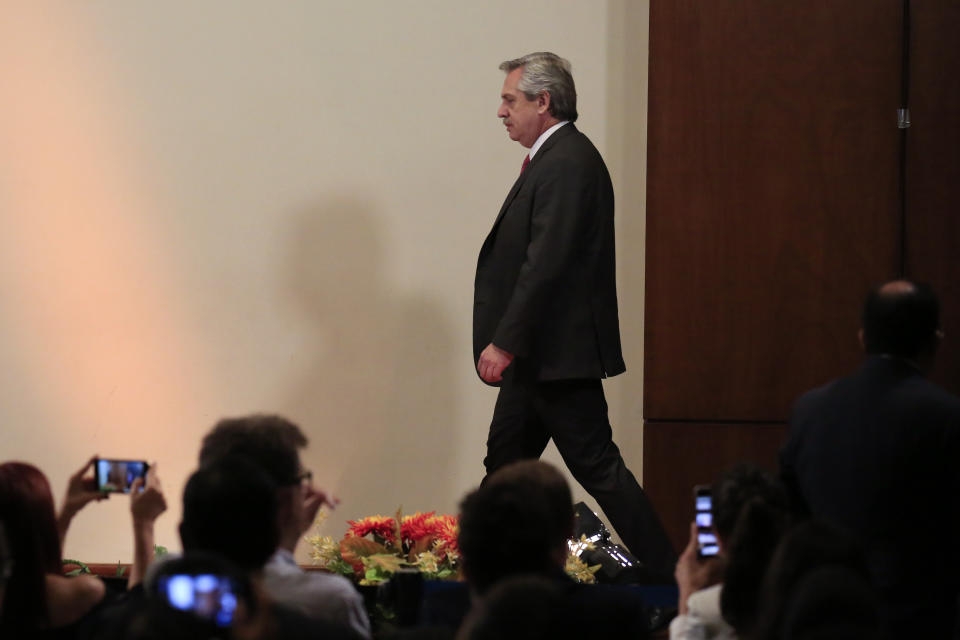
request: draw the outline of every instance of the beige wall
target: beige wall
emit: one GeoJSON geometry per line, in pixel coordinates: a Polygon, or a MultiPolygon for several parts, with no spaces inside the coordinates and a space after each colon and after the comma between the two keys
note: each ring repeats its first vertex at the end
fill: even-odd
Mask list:
{"type": "MultiPolygon", "coordinates": [[[[219,416],[260,410],[284,413],[302,424],[312,441],[304,462],[343,503],[323,531],[339,536],[345,519],[403,509],[454,512],[459,497],[480,479],[486,430],[495,397],[473,374],[470,342],[472,279],[477,251],[522,160],[524,150],[508,140],[496,118],[501,59],[544,48],[571,59],[580,94],[581,127],[606,155],[618,189],[620,296],[629,373],[607,384],[615,432],[629,462],[639,474],[646,37],[647,3],[626,0],[295,2],[62,2],[8,3],[0,27],[0,273],[0,458],[28,460],[46,471],[59,497],[69,473],[93,454],[157,460],[171,506],[158,525],[158,543],[177,549],[180,494],[203,434],[219,416]]],[[[91,505],[77,517],[64,553],[95,562],[129,561],[131,550],[126,498],[91,505]]]]}

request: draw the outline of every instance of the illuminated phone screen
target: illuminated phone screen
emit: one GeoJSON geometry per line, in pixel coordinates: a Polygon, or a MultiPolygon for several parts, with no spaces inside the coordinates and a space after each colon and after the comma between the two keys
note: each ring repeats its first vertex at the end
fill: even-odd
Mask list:
{"type": "Polygon", "coordinates": [[[712,498],[707,488],[699,488],[695,497],[695,506],[696,510],[695,521],[697,526],[698,548],[698,554],[702,557],[716,556],[719,552],[719,544],[712,527],[712,498]]]}
{"type": "Polygon", "coordinates": [[[174,608],[192,613],[221,627],[227,627],[232,624],[238,601],[235,586],[230,578],[211,574],[192,575],[186,574],[175,574],[159,578],[157,584],[158,592],[168,604],[174,608]]]}
{"type": "Polygon", "coordinates": [[[96,471],[97,489],[101,491],[129,493],[133,482],[139,477],[144,477],[149,467],[145,461],[137,460],[97,459],[96,464],[96,471]]]}

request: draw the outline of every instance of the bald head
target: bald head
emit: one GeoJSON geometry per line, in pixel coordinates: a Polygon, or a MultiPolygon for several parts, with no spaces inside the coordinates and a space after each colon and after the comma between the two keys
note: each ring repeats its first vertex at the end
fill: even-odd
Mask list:
{"type": "Polygon", "coordinates": [[[934,355],[939,339],[939,301],[930,286],[900,279],[885,283],[874,289],[868,294],[863,311],[863,341],[866,352],[870,354],[884,354],[913,360],[934,355]]]}
{"type": "Polygon", "coordinates": [[[878,295],[882,297],[893,298],[914,294],[918,289],[915,284],[907,280],[893,280],[879,286],[877,290],[878,295]]]}

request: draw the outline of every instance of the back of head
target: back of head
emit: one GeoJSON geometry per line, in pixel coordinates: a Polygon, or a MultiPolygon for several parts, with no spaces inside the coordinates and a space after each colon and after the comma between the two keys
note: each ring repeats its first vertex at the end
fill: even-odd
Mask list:
{"type": "Polygon", "coordinates": [[[786,510],[787,506],[786,494],[780,482],[769,472],[754,465],[743,463],[735,466],[722,474],[712,486],[712,501],[713,525],[721,539],[725,542],[730,538],[747,503],[758,502],[769,506],[773,509],[786,510]]]}
{"type": "Polygon", "coordinates": [[[248,459],[269,474],[277,486],[291,486],[299,483],[300,463],[298,450],[307,445],[307,439],[299,427],[283,417],[273,415],[256,414],[248,416],[220,420],[204,438],[199,456],[199,463],[201,468],[227,456],[241,456],[248,459]]]}
{"type": "Polygon", "coordinates": [[[523,69],[521,77],[517,86],[525,95],[528,100],[534,100],[540,93],[547,92],[550,96],[549,112],[556,120],[575,122],[578,116],[576,105],[576,91],[569,61],[551,52],[535,52],[500,64],[498,68],[507,73],[519,68],[523,69]]]}
{"type": "Polygon", "coordinates": [[[574,515],[571,491],[565,478],[554,466],[539,460],[523,460],[505,466],[494,473],[486,480],[485,486],[527,487],[539,493],[547,508],[550,518],[547,524],[548,529],[553,532],[557,540],[566,541],[572,534],[574,515]]]}
{"type": "Polygon", "coordinates": [[[805,575],[791,591],[783,619],[783,624],[778,637],[787,640],[872,640],[883,636],[880,615],[879,601],[875,590],[869,580],[859,572],[843,566],[828,565],[815,568],[805,575]]]}
{"type": "Polygon", "coordinates": [[[565,616],[563,595],[556,583],[537,576],[517,576],[505,580],[489,590],[485,597],[475,605],[458,634],[458,640],[527,640],[567,638],[575,638],[565,616]]]}
{"type": "Polygon", "coordinates": [[[769,473],[757,467],[743,464],[735,467],[723,475],[714,485],[714,525],[723,544],[727,561],[721,593],[721,608],[724,619],[743,636],[749,631],[756,616],[758,595],[767,565],[789,523],[789,514],[785,492],[779,482],[769,473]]]}
{"type": "Polygon", "coordinates": [[[483,487],[467,495],[461,504],[459,543],[468,580],[477,591],[482,593],[504,576],[524,573],[550,575],[559,569],[567,539],[572,530],[573,514],[571,494],[564,478],[556,469],[545,463],[537,461],[524,461],[507,466],[490,476],[483,487]]]}
{"type": "Polygon", "coordinates": [[[165,640],[170,638],[203,640],[228,637],[242,607],[246,615],[252,614],[258,605],[248,576],[222,556],[200,552],[187,552],[183,556],[160,563],[155,574],[145,588],[146,597],[142,604],[134,608],[115,635],[126,640],[165,640]]]}
{"type": "Polygon", "coordinates": [[[11,635],[13,630],[34,629],[43,624],[47,615],[44,574],[61,572],[61,551],[52,495],[48,481],[42,472],[32,465],[16,462],[0,464],[0,520],[5,524],[7,541],[14,563],[6,589],[3,611],[0,617],[0,629],[11,635]]]}
{"type": "Polygon", "coordinates": [[[183,495],[183,518],[180,529],[184,551],[203,551],[221,554],[246,572],[260,569],[274,552],[278,545],[276,485],[264,471],[243,457],[227,456],[197,470],[188,480],[183,495]]]}
{"type": "Polygon", "coordinates": [[[885,354],[910,359],[925,355],[931,355],[937,350],[940,306],[937,296],[927,284],[916,284],[902,279],[886,283],[870,291],[864,305],[862,321],[864,347],[868,354],[885,354]]]}
{"type": "MultiPolygon", "coordinates": [[[[852,577],[844,580],[848,583],[855,578],[869,584],[870,576],[863,548],[851,534],[829,523],[817,520],[811,520],[800,524],[784,535],[772,558],[763,582],[761,606],[762,614],[757,622],[757,638],[782,638],[786,618],[790,615],[797,616],[792,625],[799,627],[810,607],[798,608],[793,604],[798,593],[797,588],[809,574],[820,568],[829,567],[841,569],[852,577]],[[793,607],[793,614],[787,613],[793,607]]],[[[851,597],[862,603],[867,611],[874,595],[863,590],[862,585],[859,581],[853,588],[851,597]]]]}

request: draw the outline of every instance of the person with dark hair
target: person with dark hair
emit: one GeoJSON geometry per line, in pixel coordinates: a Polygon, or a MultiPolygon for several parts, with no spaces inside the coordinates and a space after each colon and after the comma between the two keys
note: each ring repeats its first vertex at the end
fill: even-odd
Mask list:
{"type": "MultiPolygon", "coordinates": [[[[107,592],[102,580],[92,576],[64,577],[62,566],[62,544],[72,519],[87,503],[107,497],[94,488],[93,478],[87,475],[96,459],[92,459],[71,477],[61,510],[56,514],[49,484],[44,474],[34,466],[20,462],[8,462],[0,465],[0,520],[4,523],[7,542],[13,560],[0,621],[0,638],[80,638],[92,635],[98,624],[97,611],[104,604],[107,592]]],[[[155,520],[167,508],[153,464],[145,480],[139,477],[131,488],[130,498],[133,523],[135,554],[128,583],[131,589],[140,582],[153,555],[153,529],[155,520]]]]}
{"type": "Polygon", "coordinates": [[[230,637],[257,640],[264,637],[263,626],[271,621],[269,607],[255,589],[248,574],[222,556],[193,550],[179,557],[162,562],[154,572],[143,600],[122,629],[122,640],[205,640],[230,637]]]}
{"type": "Polygon", "coordinates": [[[858,536],[864,546],[872,574],[884,602],[883,612],[897,637],[946,637],[954,631],[960,587],[960,555],[955,544],[938,545],[937,561],[931,561],[930,544],[935,535],[956,531],[960,520],[960,399],[927,380],[942,334],[939,329],[939,302],[929,287],[897,279],[871,291],[864,306],[860,340],[868,356],[856,373],[800,396],[792,411],[789,434],[780,454],[781,474],[799,511],[820,517],[846,528],[858,536]]]}
{"type": "Polygon", "coordinates": [[[579,637],[620,637],[643,638],[648,634],[643,600],[633,591],[608,585],[580,585],[565,575],[564,568],[568,550],[567,541],[573,530],[573,509],[569,487],[558,470],[544,462],[529,460],[508,465],[492,475],[482,487],[468,494],[461,503],[459,543],[464,573],[475,602],[480,603],[495,585],[508,578],[524,575],[537,576],[551,582],[561,595],[564,625],[579,637]]]}
{"type": "Polygon", "coordinates": [[[778,640],[792,638],[852,640],[859,638],[874,640],[883,637],[878,595],[873,585],[864,550],[857,539],[845,530],[823,521],[813,519],[798,525],[785,535],[773,556],[762,585],[758,620],[751,640],[778,640]]]}
{"type": "Polygon", "coordinates": [[[551,438],[574,477],[597,502],[628,549],[642,562],[649,573],[668,580],[676,555],[654,509],[614,443],[601,379],[625,372],[620,341],[615,272],[614,195],[609,173],[599,152],[577,126],[576,91],[569,61],[549,52],[536,52],[500,64],[505,76],[498,113],[511,139],[530,149],[519,174],[481,248],[477,262],[474,292],[473,339],[475,368],[483,382],[500,388],[488,434],[485,464],[487,477],[511,462],[540,457],[551,438]]]}
{"type": "Polygon", "coordinates": [[[199,454],[199,462],[201,467],[227,456],[242,456],[262,469],[280,486],[294,486],[300,483],[302,470],[298,451],[308,446],[308,440],[299,427],[281,416],[266,414],[253,414],[248,416],[220,419],[204,437],[199,454]]]}
{"type": "Polygon", "coordinates": [[[556,640],[581,638],[577,631],[570,626],[567,619],[564,594],[557,584],[545,578],[525,575],[504,580],[492,588],[486,597],[473,609],[456,636],[457,640],[556,640]]]}
{"type": "Polygon", "coordinates": [[[670,639],[675,640],[724,640],[747,637],[756,619],[760,586],[768,563],[790,522],[786,495],[781,485],[772,474],[751,465],[740,464],[721,475],[712,487],[712,525],[720,547],[719,558],[700,558],[697,551],[698,535],[696,522],[691,523],[690,541],[678,560],[675,574],[679,590],[679,614],[670,624],[670,639]]]}
{"type": "Polygon", "coordinates": [[[197,470],[190,476],[184,489],[182,519],[179,529],[184,551],[200,551],[222,555],[241,569],[250,572],[260,570],[275,551],[278,537],[275,521],[277,512],[276,487],[270,476],[245,458],[227,456],[197,470]]]}
{"type": "Polygon", "coordinates": [[[567,541],[573,530],[572,498],[566,481],[556,469],[540,461],[523,461],[508,466],[493,475],[485,486],[468,494],[461,502],[458,543],[463,559],[463,569],[470,586],[477,594],[482,595],[495,583],[506,576],[526,573],[554,576],[563,568],[567,551],[567,541]]]}
{"type": "Polygon", "coordinates": [[[880,615],[878,598],[870,578],[845,567],[828,565],[816,568],[806,574],[792,590],[784,612],[781,632],[777,635],[766,636],[771,640],[881,640],[888,637],[883,631],[880,615]]]}
{"type": "MultiPolygon", "coordinates": [[[[277,487],[270,475],[246,457],[227,455],[211,461],[196,471],[187,481],[183,498],[183,519],[180,525],[180,535],[186,557],[198,552],[220,555],[248,575],[253,593],[263,588],[264,566],[275,552],[279,535],[277,524],[277,487]]],[[[258,599],[258,606],[269,607],[269,620],[263,624],[272,631],[270,637],[287,638],[317,638],[344,639],[361,637],[344,624],[309,617],[280,603],[271,606],[269,597],[258,599]]],[[[168,570],[162,566],[153,580],[168,570]]],[[[156,587],[151,583],[147,592],[156,587]]]]}
{"type": "Polygon", "coordinates": [[[307,615],[348,625],[365,638],[370,636],[370,624],[361,596],[350,582],[342,576],[320,572],[307,573],[298,566],[294,558],[294,551],[303,534],[310,528],[321,504],[334,505],[335,501],[313,486],[311,473],[302,468],[299,451],[307,446],[308,440],[299,427],[282,416],[255,414],[250,416],[223,419],[204,437],[199,457],[201,468],[227,456],[241,456],[262,470],[272,479],[276,489],[278,539],[264,570],[264,585],[268,593],[278,601],[307,615]]]}

